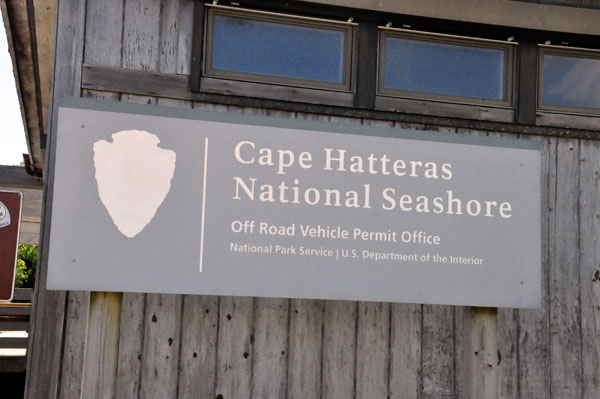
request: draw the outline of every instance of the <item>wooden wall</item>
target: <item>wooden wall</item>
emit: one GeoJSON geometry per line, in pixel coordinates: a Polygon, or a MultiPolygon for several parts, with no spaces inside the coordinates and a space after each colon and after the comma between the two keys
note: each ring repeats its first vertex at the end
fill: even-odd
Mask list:
{"type": "MultiPolygon", "coordinates": [[[[89,316],[96,308],[88,292],[53,292],[44,290],[45,265],[41,266],[34,317],[34,332],[30,346],[27,398],[81,398],[110,397],[102,387],[87,382],[90,375],[104,372],[103,357],[118,350],[118,372],[115,384],[117,398],[213,398],[220,399],[259,398],[304,399],[319,398],[463,398],[462,327],[462,307],[339,301],[143,294],[126,293],[115,298],[116,307],[121,306],[120,320],[105,320],[104,324],[89,316]],[[104,347],[85,341],[104,325],[119,329],[119,339],[104,347]],[[99,361],[95,365],[84,362],[86,354],[99,361]]],[[[600,141],[526,136],[521,139],[542,142],[543,309],[539,310],[499,309],[499,386],[501,398],[598,398],[600,382],[600,141]]],[[[72,94],[109,100],[294,118],[323,120],[341,124],[374,124],[401,128],[444,131],[448,134],[495,135],[499,133],[374,120],[356,119],[137,96],[124,93],[81,91],[81,67],[84,63],[176,74],[189,74],[193,0],[58,0],[57,5],[56,53],[53,99],[72,94]]],[[[46,259],[47,245],[42,245],[42,259],[46,259]]],[[[44,229],[43,240],[47,240],[48,227],[44,229]]]]}

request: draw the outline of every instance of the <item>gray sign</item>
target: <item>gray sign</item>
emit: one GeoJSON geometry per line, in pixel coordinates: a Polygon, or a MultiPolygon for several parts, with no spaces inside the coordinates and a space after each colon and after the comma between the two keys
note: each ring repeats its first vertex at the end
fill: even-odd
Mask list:
{"type": "Polygon", "coordinates": [[[66,98],[59,109],[47,286],[54,289],[337,299],[508,307],[539,307],[541,299],[540,152],[537,143],[521,140],[496,139],[404,130],[176,109],[66,98]]]}

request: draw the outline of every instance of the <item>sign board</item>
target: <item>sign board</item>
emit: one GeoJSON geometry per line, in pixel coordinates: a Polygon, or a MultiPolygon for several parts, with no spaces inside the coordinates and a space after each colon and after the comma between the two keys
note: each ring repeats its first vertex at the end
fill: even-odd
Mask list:
{"type": "Polygon", "coordinates": [[[337,299],[509,307],[539,307],[541,298],[540,153],[537,142],[316,122],[65,98],[59,110],[58,126],[54,142],[56,147],[47,286],[51,289],[148,292],[337,299]]]}
{"type": "Polygon", "coordinates": [[[0,301],[8,301],[12,300],[14,289],[18,251],[20,224],[22,204],[22,193],[14,191],[0,190],[0,301]]]}

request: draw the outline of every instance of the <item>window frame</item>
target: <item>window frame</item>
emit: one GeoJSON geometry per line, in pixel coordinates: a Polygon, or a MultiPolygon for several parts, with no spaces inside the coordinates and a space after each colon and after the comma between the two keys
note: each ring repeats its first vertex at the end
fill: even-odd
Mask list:
{"type": "Polygon", "coordinates": [[[480,126],[495,126],[494,129],[544,132],[546,128],[555,133],[556,128],[568,129],[561,136],[570,135],[572,131],[600,133],[600,115],[587,109],[572,110],[561,107],[554,110],[539,106],[540,56],[539,44],[548,39],[560,44],[567,40],[578,51],[594,48],[600,36],[554,32],[543,30],[526,30],[509,26],[494,27],[474,22],[457,22],[429,17],[373,12],[345,6],[312,4],[301,2],[279,2],[275,0],[247,0],[242,8],[235,2],[229,7],[203,1],[195,2],[194,7],[191,64],[188,85],[191,89],[191,96],[200,100],[210,98],[218,102],[237,105],[264,106],[301,112],[316,112],[331,115],[368,115],[376,119],[382,116],[396,120],[411,120],[420,123],[439,123],[443,121],[449,125],[480,126]],[[340,24],[352,23],[352,91],[343,91],[276,83],[272,81],[264,82],[209,76],[204,75],[207,15],[211,7],[256,14],[260,13],[280,16],[284,22],[294,19],[309,21],[318,20],[340,24]],[[499,43],[511,49],[507,60],[506,79],[507,101],[494,104],[498,100],[474,99],[460,96],[432,95],[408,91],[405,96],[392,96],[379,93],[380,65],[379,43],[382,28],[395,29],[392,24],[411,34],[456,38],[464,41],[457,44],[499,43]],[[519,42],[511,41],[513,36],[519,38],[519,42]]]}
{"type": "MultiPolygon", "coordinates": [[[[220,91],[222,87],[217,80],[233,81],[240,82],[241,87],[252,92],[258,90],[271,89],[278,86],[283,86],[299,89],[292,92],[302,97],[309,97],[313,90],[354,94],[356,85],[357,23],[309,17],[272,12],[210,4],[204,4],[207,9],[204,31],[204,39],[202,63],[202,77],[208,84],[202,86],[210,91],[215,90],[220,91]],[[297,26],[337,30],[344,32],[344,51],[343,60],[342,83],[338,83],[307,79],[285,77],[273,75],[215,69],[212,65],[212,55],[214,31],[214,15],[223,15],[259,21],[278,23],[297,26]]],[[[279,90],[275,89],[273,93],[277,99],[277,93],[284,95],[291,92],[285,89],[279,90]]]]}
{"type": "MultiPolygon", "coordinates": [[[[537,108],[538,111],[559,114],[564,114],[565,116],[580,117],[600,117],[600,108],[580,107],[546,104],[543,103],[544,86],[544,56],[545,54],[577,58],[584,58],[595,59],[600,62],[600,50],[595,49],[581,48],[544,44],[538,44],[538,67],[537,108]]],[[[595,120],[594,124],[599,121],[595,120]]]]}
{"type": "MultiPolygon", "coordinates": [[[[512,41],[505,41],[421,31],[383,26],[379,26],[378,45],[379,50],[377,72],[377,96],[409,100],[417,100],[430,101],[439,103],[456,104],[471,106],[480,106],[514,110],[516,87],[516,67],[518,42],[512,41]],[[496,49],[505,50],[506,57],[504,63],[505,72],[504,81],[504,92],[505,100],[500,100],[454,95],[386,88],[384,87],[385,61],[385,40],[387,36],[428,42],[455,45],[465,45],[471,47],[496,49]]],[[[381,103],[390,104],[389,100],[381,103]]],[[[448,107],[440,106],[439,109],[448,107]]]]}

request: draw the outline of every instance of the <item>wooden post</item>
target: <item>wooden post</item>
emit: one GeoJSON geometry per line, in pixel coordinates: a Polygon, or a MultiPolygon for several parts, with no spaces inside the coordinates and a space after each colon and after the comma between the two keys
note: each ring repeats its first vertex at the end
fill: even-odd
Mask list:
{"type": "Polygon", "coordinates": [[[464,393],[466,398],[475,399],[481,398],[492,399],[499,398],[498,391],[498,370],[499,366],[498,345],[498,312],[497,308],[466,307],[463,314],[464,366],[464,393]]]}
{"type": "Polygon", "coordinates": [[[117,375],[122,294],[116,293],[92,292],[90,296],[90,304],[84,362],[82,389],[82,398],[112,399],[116,397],[117,375]]]}

